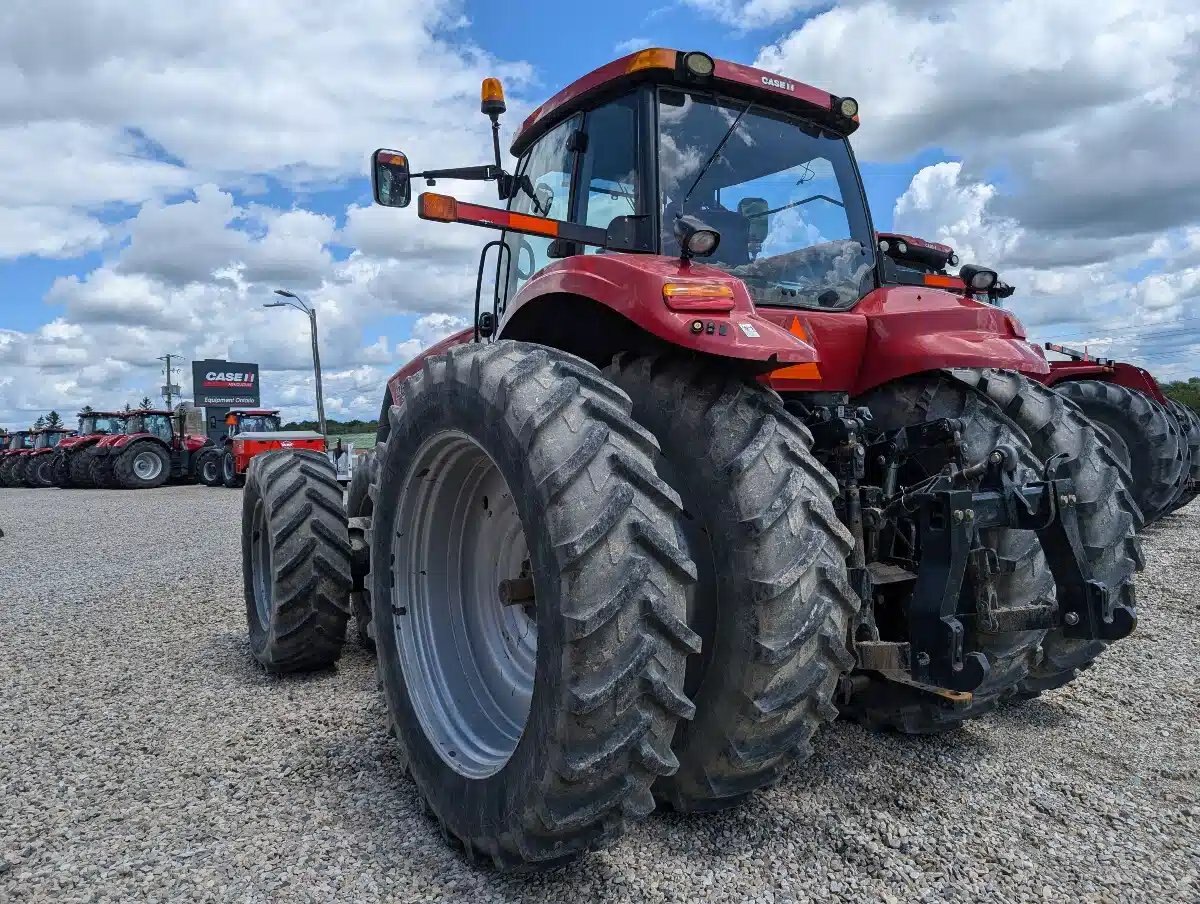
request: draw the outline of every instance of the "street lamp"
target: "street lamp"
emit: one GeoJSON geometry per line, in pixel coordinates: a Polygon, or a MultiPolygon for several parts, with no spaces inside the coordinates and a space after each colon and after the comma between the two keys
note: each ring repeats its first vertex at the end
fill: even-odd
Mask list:
{"type": "Polygon", "coordinates": [[[324,409],[321,366],[319,357],[318,332],[315,308],[294,293],[283,289],[275,289],[275,294],[291,300],[264,304],[263,306],[269,308],[288,306],[296,308],[306,314],[309,318],[316,389],[316,400],[319,426],[319,430],[322,435],[327,435],[327,428],[324,409]]]}

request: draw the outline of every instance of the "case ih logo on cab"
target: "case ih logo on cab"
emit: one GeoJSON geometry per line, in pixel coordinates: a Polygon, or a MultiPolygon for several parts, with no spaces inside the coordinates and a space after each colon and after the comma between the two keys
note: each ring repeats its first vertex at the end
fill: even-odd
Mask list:
{"type": "Polygon", "coordinates": [[[229,388],[252,388],[254,384],[255,374],[251,373],[229,372],[209,372],[205,374],[204,387],[229,388]]]}
{"type": "Polygon", "coordinates": [[[794,92],[795,84],[782,79],[764,76],[760,79],[764,85],[775,88],[794,92]]]}

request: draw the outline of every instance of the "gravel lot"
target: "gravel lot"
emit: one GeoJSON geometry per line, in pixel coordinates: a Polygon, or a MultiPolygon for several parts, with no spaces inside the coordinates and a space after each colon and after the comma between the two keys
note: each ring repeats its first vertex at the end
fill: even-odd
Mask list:
{"type": "Polygon", "coordinates": [[[303,679],[272,679],[252,665],[246,645],[238,544],[239,492],[183,486],[139,493],[0,489],[0,575],[0,901],[520,901],[968,901],[1200,901],[1200,504],[1171,518],[1147,537],[1148,568],[1141,580],[1142,626],[1073,686],[1041,700],[1001,711],[952,736],[928,739],[872,735],[851,724],[836,724],[819,740],[817,757],[783,784],[734,812],[703,819],[655,814],[617,846],[558,873],[522,878],[473,869],[445,845],[396,766],[385,732],[371,659],[351,645],[337,672],[303,679]]]}

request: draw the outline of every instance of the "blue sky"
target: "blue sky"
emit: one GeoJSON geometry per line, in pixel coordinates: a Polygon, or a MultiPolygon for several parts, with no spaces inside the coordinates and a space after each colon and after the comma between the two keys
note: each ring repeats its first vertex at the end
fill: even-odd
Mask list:
{"type": "Polygon", "coordinates": [[[336,15],[278,0],[249,5],[227,0],[186,8],[131,0],[114,8],[84,1],[54,30],[31,4],[0,22],[0,78],[16,90],[0,97],[0,425],[17,426],[47,409],[136,399],[162,382],[153,361],[162,352],[259,360],[278,404],[297,417],[312,407],[304,319],[259,306],[283,280],[319,305],[333,416],[373,416],[385,373],[464,321],[479,238],[469,231],[416,225],[414,217],[370,207],[364,161],[375,145],[402,145],[420,163],[484,163],[489,147],[475,92],[482,75],[504,76],[513,110],[506,125],[572,79],[640,45],[675,46],[749,63],[861,100],[864,126],[854,139],[876,224],[952,243],[965,259],[996,265],[1020,289],[1012,304],[1037,338],[1086,342],[1172,377],[1191,376],[1200,358],[1200,191],[1197,23],[1184,0],[1112,1],[1099,9],[1080,0],[950,0],[935,5],[888,0],[683,0],[654,7],[618,0],[585,17],[562,3],[485,4],[452,0],[345,0],[336,15]],[[1007,36],[961,52],[979,33],[1007,36]]]}

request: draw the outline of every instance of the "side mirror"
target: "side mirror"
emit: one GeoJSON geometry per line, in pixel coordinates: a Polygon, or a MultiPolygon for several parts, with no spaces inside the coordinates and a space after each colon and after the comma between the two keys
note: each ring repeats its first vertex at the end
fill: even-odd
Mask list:
{"type": "Polygon", "coordinates": [[[738,213],[748,219],[748,241],[760,245],[766,240],[769,230],[769,224],[768,217],[769,205],[766,199],[760,198],[749,197],[741,199],[738,203],[738,213]]]}
{"type": "Polygon", "coordinates": [[[555,194],[552,188],[545,183],[539,182],[536,187],[534,193],[534,200],[537,208],[534,212],[541,216],[549,217],[555,198],[555,194]]]}
{"type": "Polygon", "coordinates": [[[411,179],[408,159],[402,152],[384,149],[378,149],[372,156],[372,182],[374,199],[376,203],[386,207],[403,208],[411,203],[411,179]]]}

